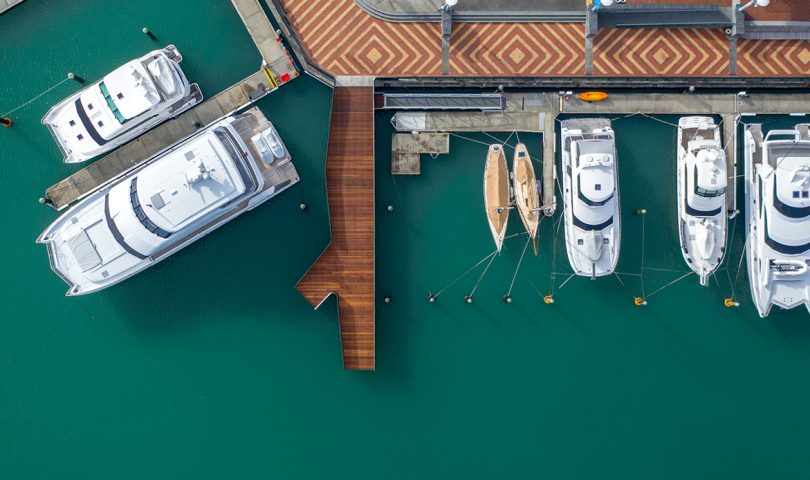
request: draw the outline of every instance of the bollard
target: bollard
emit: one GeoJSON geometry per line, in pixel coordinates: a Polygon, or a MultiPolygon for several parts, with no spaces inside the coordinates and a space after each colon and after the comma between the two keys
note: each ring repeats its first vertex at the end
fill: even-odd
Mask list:
{"type": "Polygon", "coordinates": [[[67,78],[71,80],[74,80],[79,83],[84,83],[84,79],[81,77],[77,75],[72,72],[71,72],[67,74],[67,78]]]}
{"type": "Polygon", "coordinates": [[[154,34],[146,27],[142,27],[142,32],[150,38],[150,39],[155,40],[156,38],[154,34]]]}

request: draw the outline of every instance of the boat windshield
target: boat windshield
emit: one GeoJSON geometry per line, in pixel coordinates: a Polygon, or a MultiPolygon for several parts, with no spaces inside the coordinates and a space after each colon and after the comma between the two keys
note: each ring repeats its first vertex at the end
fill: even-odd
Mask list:
{"type": "Polygon", "coordinates": [[[720,189],[705,189],[698,186],[698,176],[697,167],[694,170],[694,185],[695,183],[694,193],[699,196],[711,198],[721,196],[726,192],[726,188],[724,187],[720,189]]]}
{"type": "Polygon", "coordinates": [[[119,110],[117,106],[111,96],[103,80],[99,85],[100,90],[108,106],[113,113],[120,124],[124,124],[127,120],[119,110]]]}

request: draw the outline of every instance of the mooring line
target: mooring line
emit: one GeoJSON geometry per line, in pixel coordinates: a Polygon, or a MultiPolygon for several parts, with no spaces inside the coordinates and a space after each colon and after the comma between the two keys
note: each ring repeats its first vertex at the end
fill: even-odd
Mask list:
{"type": "Polygon", "coordinates": [[[530,238],[527,238],[525,245],[518,263],[508,290],[507,295],[510,295],[515,282],[516,277],[521,265],[526,252],[528,246],[531,240],[530,238]]]}
{"type": "Polygon", "coordinates": [[[650,298],[652,296],[667,287],[694,273],[695,272],[689,272],[684,274],[676,279],[657,289],[648,295],[641,297],[644,299],[650,298]]]}
{"type": "Polygon", "coordinates": [[[53,90],[62,84],[72,79],[66,77],[66,78],[57,83],[31,99],[6,113],[0,116],[1,117],[7,117],[11,114],[20,109],[32,103],[53,90]]]}
{"type": "Polygon", "coordinates": [[[492,255],[489,262],[484,270],[480,276],[474,287],[468,296],[470,297],[474,296],[474,294],[480,284],[481,281],[487,272],[496,257],[496,255],[492,255]]]}
{"type": "Polygon", "coordinates": [[[434,297],[438,297],[442,293],[473,271],[476,268],[485,261],[491,257],[494,257],[497,253],[497,249],[480,260],[474,265],[461,275],[455,279],[449,284],[434,295],[434,297]]]}

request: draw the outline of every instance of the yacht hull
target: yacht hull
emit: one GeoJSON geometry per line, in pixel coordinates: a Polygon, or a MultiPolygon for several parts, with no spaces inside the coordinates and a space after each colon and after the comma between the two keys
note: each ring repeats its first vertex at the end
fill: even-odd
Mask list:
{"type": "Polygon", "coordinates": [[[617,162],[614,134],[608,119],[574,119],[562,121],[561,132],[563,174],[563,190],[566,251],[574,274],[594,278],[614,274],[619,257],[621,242],[621,214],[617,162]],[[601,195],[602,201],[586,201],[580,195],[582,186],[579,180],[583,172],[576,159],[582,151],[596,149],[589,154],[599,172],[600,184],[611,185],[609,193],[594,185],[590,186],[601,195]],[[599,157],[605,160],[600,164],[599,157]]]}
{"type": "MultiPolygon", "coordinates": [[[[713,203],[720,206],[713,209],[711,214],[697,211],[689,205],[689,194],[694,191],[688,188],[689,176],[693,171],[696,161],[695,152],[715,150],[722,151],[722,147],[719,128],[711,117],[684,117],[679,120],[677,144],[677,196],[679,239],[682,256],[690,269],[698,275],[701,285],[707,286],[710,278],[722,262],[725,253],[727,237],[727,210],[725,193],[713,199],[713,203]]],[[[727,177],[725,156],[716,162],[716,167],[721,169],[718,175],[727,177]]]]}
{"type": "Polygon", "coordinates": [[[497,250],[500,254],[506,233],[508,221],[510,197],[509,192],[509,177],[506,159],[502,145],[495,144],[489,147],[484,172],[484,180],[483,185],[485,204],[485,211],[492,236],[497,250]]]}
{"type": "Polygon", "coordinates": [[[541,203],[537,181],[532,161],[524,144],[519,142],[515,148],[512,171],[513,187],[515,202],[519,215],[526,231],[533,245],[535,256],[537,253],[536,239],[540,218],[541,203]]]}

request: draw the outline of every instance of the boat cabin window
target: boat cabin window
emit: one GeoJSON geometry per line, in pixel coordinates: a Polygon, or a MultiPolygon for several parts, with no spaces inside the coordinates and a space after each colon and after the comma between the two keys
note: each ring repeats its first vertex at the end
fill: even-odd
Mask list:
{"type": "Polygon", "coordinates": [[[694,169],[694,183],[695,187],[694,189],[694,193],[699,196],[711,198],[723,195],[726,191],[726,187],[719,189],[706,189],[698,187],[698,177],[697,166],[694,169]]]}
{"type": "MultiPolygon", "coordinates": [[[[127,120],[119,110],[115,102],[112,98],[103,80],[99,85],[100,90],[107,103],[108,106],[120,124],[124,124],[127,120]]],[[[119,99],[123,99],[123,94],[119,93],[117,96],[119,99]]]]}
{"type": "MultiPolygon", "coordinates": [[[[775,209],[785,216],[791,218],[802,218],[810,216],[810,206],[799,207],[788,205],[782,202],[777,194],[777,179],[774,177],[774,188],[773,195],[774,199],[773,202],[775,209]]],[[[796,194],[800,192],[793,191],[793,198],[799,198],[796,194]]],[[[807,193],[806,191],[801,193],[807,193]]]]}
{"type": "Polygon", "coordinates": [[[162,238],[169,238],[172,234],[162,229],[149,219],[139,201],[137,193],[137,177],[134,177],[130,185],[130,199],[133,210],[140,223],[150,232],[162,238]]]}

